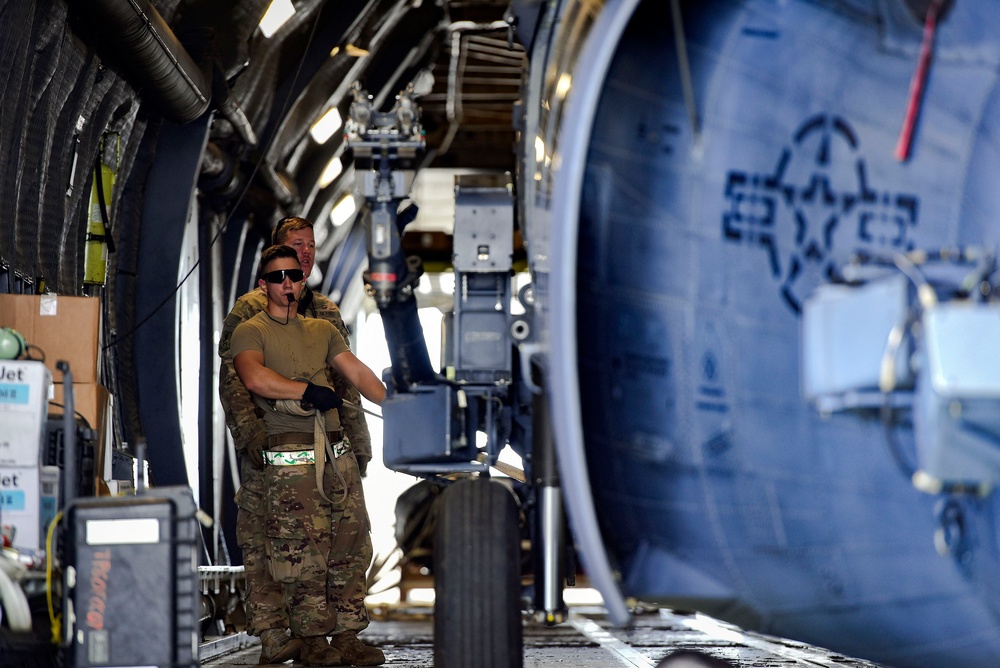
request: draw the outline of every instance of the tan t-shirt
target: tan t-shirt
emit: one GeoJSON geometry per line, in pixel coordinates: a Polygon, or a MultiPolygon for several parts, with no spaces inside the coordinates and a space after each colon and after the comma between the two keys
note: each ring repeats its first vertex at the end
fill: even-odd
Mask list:
{"type": "MultiPolygon", "coordinates": [[[[288,378],[306,381],[331,388],[327,370],[335,357],[349,349],[342,336],[332,324],[325,320],[297,316],[285,324],[272,318],[266,311],[262,311],[237,326],[232,335],[231,350],[233,357],[243,351],[254,350],[264,353],[264,366],[288,378]]],[[[292,432],[313,432],[313,416],[296,416],[274,410],[274,401],[256,397],[258,405],[271,408],[264,411],[266,434],[276,434],[292,432]]],[[[327,431],[340,430],[339,413],[334,409],[325,413],[327,431]]]]}

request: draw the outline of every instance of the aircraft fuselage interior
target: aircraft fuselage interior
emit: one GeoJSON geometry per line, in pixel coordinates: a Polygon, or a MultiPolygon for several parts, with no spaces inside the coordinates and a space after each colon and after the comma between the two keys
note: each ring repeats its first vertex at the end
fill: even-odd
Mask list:
{"type": "Polygon", "coordinates": [[[198,665],[197,643],[205,636],[204,582],[237,582],[243,568],[234,528],[240,465],[219,399],[221,323],[239,296],[257,287],[259,259],[279,221],[293,215],[313,221],[316,246],[308,286],[337,303],[357,348],[379,322],[387,395],[377,416],[379,464],[413,477],[434,502],[435,665],[518,668],[523,665],[523,615],[553,626],[566,621],[565,588],[583,578],[600,593],[612,623],[625,626],[643,602],[699,612],[751,629],[896,667],[1000,666],[1000,503],[994,487],[1000,479],[1000,189],[990,176],[1000,173],[1000,3],[983,0],[0,0],[3,100],[0,112],[0,368],[0,517],[6,549],[0,576],[0,657],[33,656],[68,666],[198,665]],[[148,609],[153,633],[117,624],[148,609]],[[433,338],[421,323],[426,308],[441,316],[433,338]]]}

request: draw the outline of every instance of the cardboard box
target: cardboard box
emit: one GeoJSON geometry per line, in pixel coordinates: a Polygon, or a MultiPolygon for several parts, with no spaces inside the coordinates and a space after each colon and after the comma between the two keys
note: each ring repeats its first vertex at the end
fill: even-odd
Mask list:
{"type": "Polygon", "coordinates": [[[52,376],[41,362],[13,360],[0,360],[0,466],[38,466],[41,447],[45,437],[46,410],[52,376]]]}
{"type": "Polygon", "coordinates": [[[64,375],[56,369],[56,363],[61,360],[69,361],[74,383],[94,383],[98,381],[100,349],[101,300],[96,297],[81,297],[50,295],[30,295],[0,294],[0,326],[11,327],[21,333],[27,343],[40,349],[28,351],[34,359],[40,357],[39,352],[44,353],[45,363],[52,373],[54,383],[61,383],[64,375]]]}
{"type": "MultiPolygon", "coordinates": [[[[111,477],[111,454],[112,433],[110,423],[112,416],[112,398],[107,389],[96,383],[73,383],[74,411],[82,415],[96,433],[96,440],[94,458],[96,489],[100,489],[103,482],[111,477]]],[[[53,385],[52,399],[49,404],[48,417],[58,419],[64,415],[65,384],[53,385]]]]}
{"type": "MultiPolygon", "coordinates": [[[[95,383],[78,383],[73,383],[73,390],[74,410],[85,418],[92,429],[99,432],[103,431],[110,400],[109,392],[102,385],[95,383]]],[[[53,390],[52,397],[48,406],[48,413],[50,418],[64,415],[65,395],[65,385],[60,383],[52,386],[53,390]]]]}

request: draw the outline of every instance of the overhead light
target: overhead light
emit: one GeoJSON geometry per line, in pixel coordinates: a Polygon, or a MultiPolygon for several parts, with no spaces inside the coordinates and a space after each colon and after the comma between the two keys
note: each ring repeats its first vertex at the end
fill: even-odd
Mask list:
{"type": "Polygon", "coordinates": [[[412,92],[415,97],[422,97],[428,95],[432,92],[435,80],[432,71],[424,67],[414,78],[412,92]]]}
{"type": "Polygon", "coordinates": [[[310,133],[315,141],[320,144],[325,143],[342,125],[342,118],[338,108],[335,106],[329,109],[321,118],[314,123],[310,129],[310,133]]]}
{"type": "Polygon", "coordinates": [[[369,55],[369,51],[363,48],[350,43],[345,46],[345,54],[352,57],[358,57],[365,56],[369,55]]]}
{"type": "Polygon", "coordinates": [[[324,188],[334,181],[339,176],[343,170],[343,165],[339,156],[334,156],[327,165],[320,177],[318,184],[319,188],[324,188]]]}
{"type": "Polygon", "coordinates": [[[347,194],[332,210],[330,216],[331,222],[335,228],[349,221],[357,209],[355,199],[353,194],[347,194]]]}
{"type": "Polygon", "coordinates": [[[565,98],[571,87],[572,83],[572,76],[568,73],[564,72],[559,78],[556,87],[556,95],[560,98],[565,98]]]}
{"type": "Polygon", "coordinates": [[[539,163],[542,162],[545,157],[545,145],[543,139],[539,136],[536,135],[534,143],[535,153],[535,161],[539,163]]]}
{"type": "Polygon", "coordinates": [[[261,31],[266,38],[270,38],[283,25],[295,14],[295,8],[290,0],[272,0],[259,25],[261,31]]]}

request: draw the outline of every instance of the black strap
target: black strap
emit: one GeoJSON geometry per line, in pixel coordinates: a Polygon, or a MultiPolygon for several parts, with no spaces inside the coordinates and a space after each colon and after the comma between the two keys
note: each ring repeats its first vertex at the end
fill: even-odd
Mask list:
{"type": "Polygon", "coordinates": [[[100,145],[101,151],[96,161],[95,168],[95,173],[96,187],[98,195],[99,205],[105,230],[104,240],[107,245],[109,253],[116,253],[116,248],[113,239],[110,218],[105,199],[103,178],[102,159],[104,143],[103,137],[100,145]]]}
{"type": "Polygon", "coordinates": [[[316,311],[313,298],[313,292],[308,286],[304,286],[302,295],[299,301],[299,312],[304,315],[305,315],[308,310],[310,317],[317,317],[316,311]]]}

